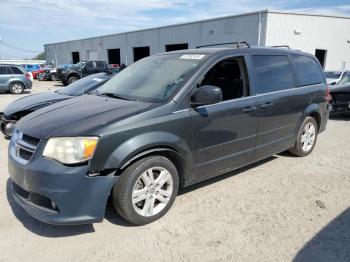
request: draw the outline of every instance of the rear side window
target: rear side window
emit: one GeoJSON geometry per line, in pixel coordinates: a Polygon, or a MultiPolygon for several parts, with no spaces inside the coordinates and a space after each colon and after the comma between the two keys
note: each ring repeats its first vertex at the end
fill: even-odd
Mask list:
{"type": "Polygon", "coordinates": [[[323,73],[318,65],[315,60],[309,57],[301,55],[293,55],[293,59],[296,66],[297,72],[298,82],[298,86],[303,86],[317,84],[324,82],[323,75],[323,73]]]}
{"type": "Polygon", "coordinates": [[[23,72],[17,67],[11,67],[11,69],[14,75],[15,74],[23,74],[23,72]]]}
{"type": "Polygon", "coordinates": [[[102,68],[105,67],[105,63],[102,61],[96,61],[96,67],[102,68]]]}
{"type": "Polygon", "coordinates": [[[0,66],[0,75],[8,74],[7,67],[5,66],[0,66]]]}
{"type": "Polygon", "coordinates": [[[94,68],[95,67],[95,63],[92,61],[90,61],[86,63],[86,68],[94,68]]]}
{"type": "Polygon", "coordinates": [[[254,64],[257,83],[256,84],[256,94],[261,94],[293,88],[295,87],[295,85],[292,71],[288,56],[282,55],[253,55],[253,62],[254,64]]]}

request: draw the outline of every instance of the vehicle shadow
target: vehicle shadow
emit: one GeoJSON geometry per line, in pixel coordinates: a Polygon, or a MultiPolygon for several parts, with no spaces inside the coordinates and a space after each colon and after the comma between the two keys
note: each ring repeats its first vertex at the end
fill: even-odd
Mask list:
{"type": "Polygon", "coordinates": [[[138,227],[138,225],[133,224],[124,219],[118,214],[113,205],[112,198],[110,197],[107,202],[105,214],[105,216],[104,218],[109,222],[115,225],[126,227],[138,227]]]}
{"type": "Polygon", "coordinates": [[[6,185],[6,193],[8,202],[11,208],[13,213],[16,217],[23,225],[26,229],[37,235],[50,238],[62,237],[66,237],[78,235],[95,232],[94,228],[92,224],[71,226],[57,226],[44,223],[33,218],[26,213],[24,209],[19,206],[15,201],[12,195],[11,190],[11,183],[12,183],[10,179],[8,179],[6,185]]]}
{"type": "Polygon", "coordinates": [[[316,235],[301,249],[293,260],[295,262],[303,262],[316,261],[320,262],[337,261],[337,262],[344,261],[350,261],[350,207],[332,221],[325,227],[316,235]]]}

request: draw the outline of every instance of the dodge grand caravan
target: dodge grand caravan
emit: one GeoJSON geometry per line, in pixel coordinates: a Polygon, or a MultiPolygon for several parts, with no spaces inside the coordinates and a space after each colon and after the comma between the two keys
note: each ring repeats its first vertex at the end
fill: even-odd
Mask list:
{"type": "Polygon", "coordinates": [[[12,192],[15,200],[32,216],[44,222],[55,224],[76,224],[102,222],[107,200],[110,195],[116,210],[123,218],[135,224],[142,225],[157,220],[167,212],[174,202],[178,189],[227,172],[287,150],[298,156],[306,156],[312,152],[316,143],[317,135],[325,129],[329,114],[328,110],[329,92],[321,67],[314,56],[298,51],[273,48],[208,48],[170,52],[149,57],[138,61],[104,84],[94,93],[63,101],[39,110],[23,118],[18,123],[9,146],[9,171],[12,182],[12,192]]]}

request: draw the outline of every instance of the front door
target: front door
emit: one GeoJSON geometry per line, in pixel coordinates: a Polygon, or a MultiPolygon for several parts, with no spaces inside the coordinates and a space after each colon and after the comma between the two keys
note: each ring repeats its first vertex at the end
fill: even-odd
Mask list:
{"type": "Polygon", "coordinates": [[[252,161],[254,155],[257,131],[256,101],[255,97],[250,97],[249,83],[246,71],[245,61],[243,57],[233,57],[221,61],[208,71],[203,80],[198,86],[209,85],[217,86],[221,88],[223,96],[223,101],[215,104],[197,107],[191,109],[192,119],[193,141],[193,151],[195,174],[194,180],[200,180],[223,173],[248,162],[252,161]]]}

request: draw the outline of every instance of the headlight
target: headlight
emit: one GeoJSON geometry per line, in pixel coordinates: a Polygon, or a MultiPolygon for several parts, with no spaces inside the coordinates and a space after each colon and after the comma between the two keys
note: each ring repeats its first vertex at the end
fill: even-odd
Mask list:
{"type": "Polygon", "coordinates": [[[93,157],[98,141],[98,137],[64,137],[60,138],[53,138],[49,139],[44,149],[43,156],[49,158],[56,160],[64,164],[72,164],[81,163],[89,160],[93,157]]]}

